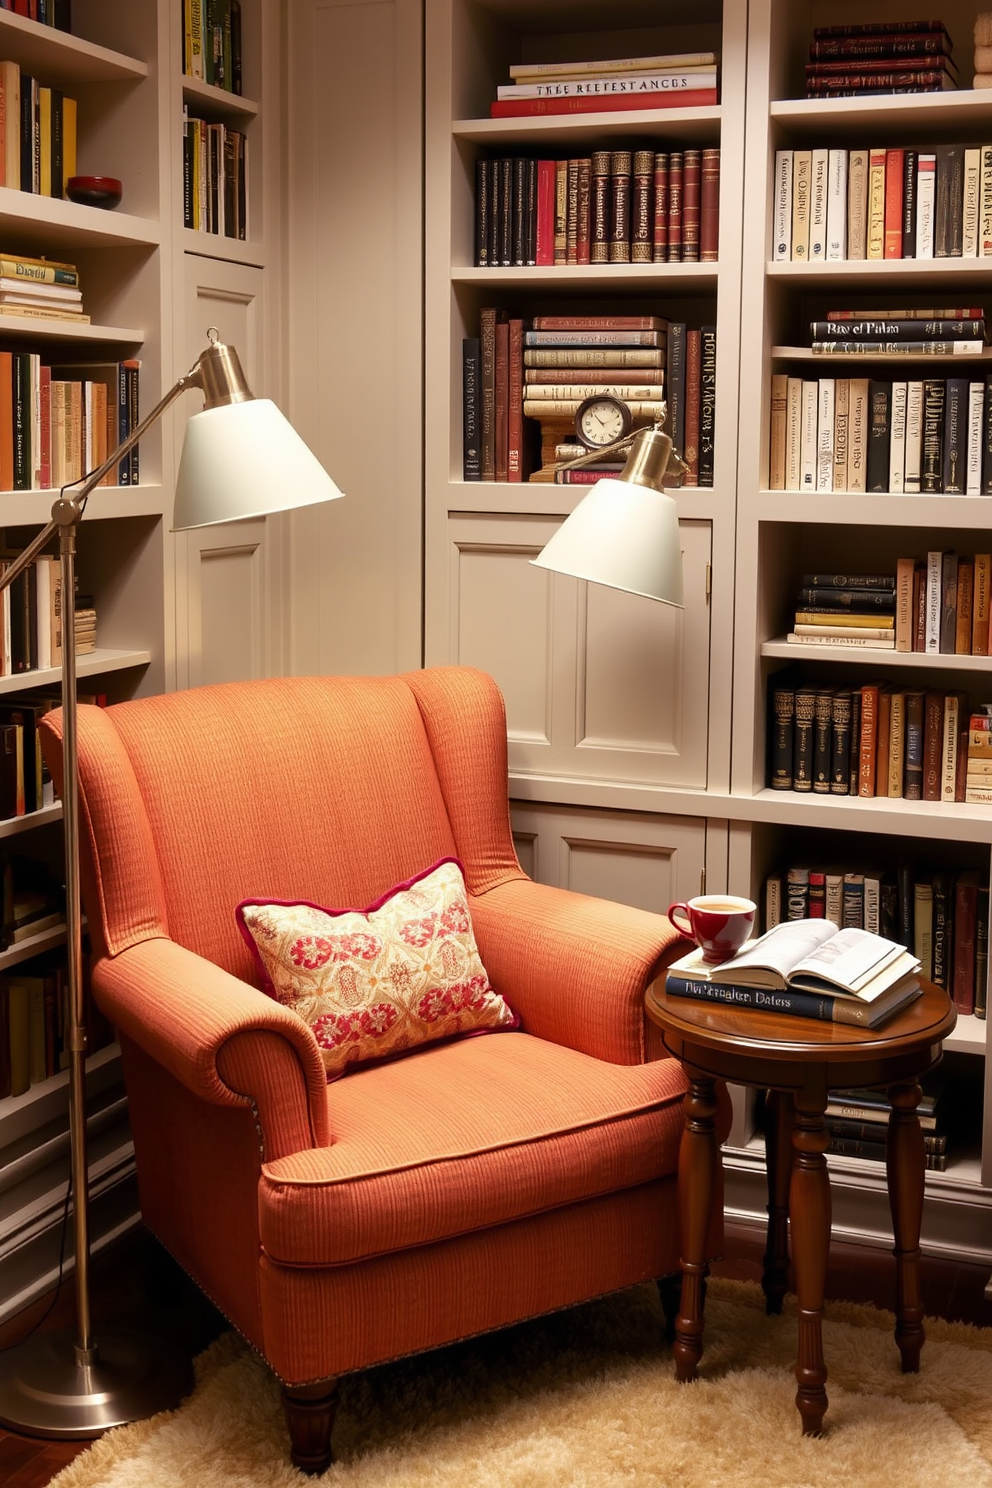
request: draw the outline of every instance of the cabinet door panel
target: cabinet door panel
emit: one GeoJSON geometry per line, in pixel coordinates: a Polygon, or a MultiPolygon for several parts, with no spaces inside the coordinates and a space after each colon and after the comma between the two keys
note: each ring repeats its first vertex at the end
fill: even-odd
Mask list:
{"type": "Polygon", "coordinates": [[[708,522],[681,522],[686,609],[680,610],[598,585],[586,584],[533,567],[531,562],[557,528],[560,518],[506,513],[453,513],[449,519],[450,655],[459,662],[482,668],[497,679],[506,697],[511,771],[704,788],[708,731],[709,609],[707,574],[711,550],[711,528],[708,522]]]}
{"type": "Polygon", "coordinates": [[[511,821],[522,868],[537,881],[664,914],[671,902],[699,894],[705,857],[706,825],[704,819],[631,813],[616,813],[515,801],[511,803],[511,821]]]}

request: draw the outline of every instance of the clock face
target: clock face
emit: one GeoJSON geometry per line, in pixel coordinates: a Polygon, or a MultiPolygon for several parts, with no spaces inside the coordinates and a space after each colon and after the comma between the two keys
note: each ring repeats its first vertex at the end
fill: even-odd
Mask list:
{"type": "Polygon", "coordinates": [[[589,397],[580,406],[575,415],[576,434],[580,441],[590,449],[605,447],[624,437],[630,431],[631,417],[629,408],[621,399],[607,395],[589,397]]]}

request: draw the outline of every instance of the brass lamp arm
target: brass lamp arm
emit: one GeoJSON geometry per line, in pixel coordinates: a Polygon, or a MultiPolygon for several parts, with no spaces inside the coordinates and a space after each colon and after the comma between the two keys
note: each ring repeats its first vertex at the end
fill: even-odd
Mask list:
{"type": "MultiPolygon", "coordinates": [[[[599,462],[612,455],[627,454],[632,448],[639,435],[649,428],[662,433],[663,418],[654,421],[652,425],[642,425],[609,445],[588,451],[582,455],[568,461],[554,464],[555,471],[577,469],[599,462]]],[[[679,476],[683,475],[688,469],[688,465],[672,447],[668,455],[667,470],[679,476]]]]}

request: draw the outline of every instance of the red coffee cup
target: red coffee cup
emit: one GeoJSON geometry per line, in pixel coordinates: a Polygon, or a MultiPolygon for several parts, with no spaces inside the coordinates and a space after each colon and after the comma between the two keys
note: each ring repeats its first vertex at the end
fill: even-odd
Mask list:
{"type": "Polygon", "coordinates": [[[706,963],[717,964],[731,958],[751,935],[757,906],[750,900],[735,896],[714,894],[695,897],[687,902],[677,902],[669,906],[668,917],[677,928],[696,942],[706,963]]]}

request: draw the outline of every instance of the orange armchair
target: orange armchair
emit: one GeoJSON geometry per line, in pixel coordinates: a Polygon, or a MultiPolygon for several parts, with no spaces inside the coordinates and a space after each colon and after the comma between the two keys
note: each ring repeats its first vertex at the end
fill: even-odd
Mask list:
{"type": "MultiPolygon", "coordinates": [[[[84,895],[93,947],[93,991],[120,1034],[144,1221],[281,1379],[295,1465],[318,1472],[329,1462],[335,1379],[343,1373],[510,1323],[679,1269],[676,1173],[685,1084],[677,1063],[662,1057],[641,1007],[648,982],[685,945],[665,917],[532,883],[517,864],[508,820],[505,716],[500,692],[486,675],[452,666],[395,677],[283,679],[215,686],[79,712],[79,768],[84,895]],[[259,896],[339,907],[365,904],[446,856],[463,864],[475,936],[490,980],[521,1019],[522,1030],[444,1043],[328,1081],[309,1025],[263,991],[234,917],[239,901],[259,896]]],[[[60,714],[45,720],[44,754],[59,779],[60,714]]]]}

